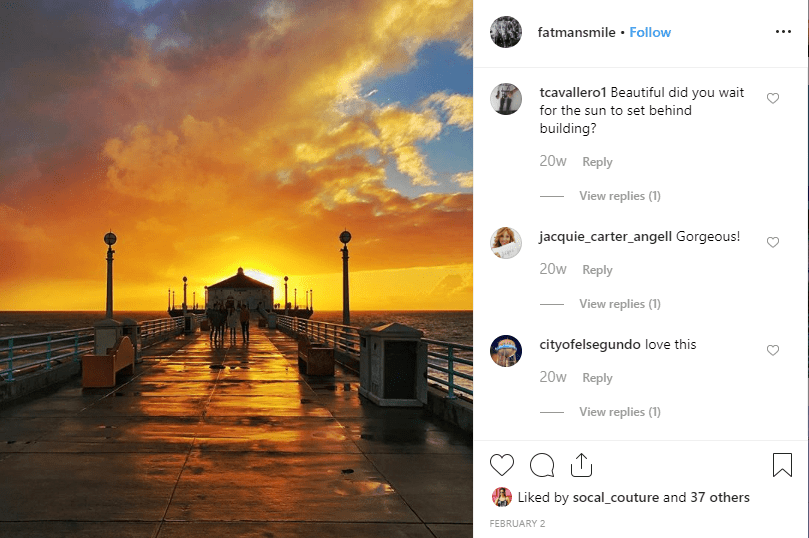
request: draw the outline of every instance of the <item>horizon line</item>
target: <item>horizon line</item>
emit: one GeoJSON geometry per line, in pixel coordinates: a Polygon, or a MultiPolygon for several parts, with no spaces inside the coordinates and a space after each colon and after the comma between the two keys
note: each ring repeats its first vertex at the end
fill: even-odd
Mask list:
{"type": "MultiPolygon", "coordinates": [[[[350,310],[351,313],[387,311],[402,312],[471,312],[474,310],[470,308],[468,309],[384,309],[362,310],[350,310]]],[[[105,313],[105,310],[102,309],[98,310],[0,310],[0,313],[72,313],[76,312],[101,313],[105,313]]],[[[164,312],[168,315],[168,311],[164,309],[157,310],[143,309],[134,309],[132,310],[121,310],[117,312],[164,312]]],[[[330,312],[341,313],[343,310],[318,310],[313,314],[330,312]]],[[[116,314],[113,311],[113,316],[116,314]]]]}

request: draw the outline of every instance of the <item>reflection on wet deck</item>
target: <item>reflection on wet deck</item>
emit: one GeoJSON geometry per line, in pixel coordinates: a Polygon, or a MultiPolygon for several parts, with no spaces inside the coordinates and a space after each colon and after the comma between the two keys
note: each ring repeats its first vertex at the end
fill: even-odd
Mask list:
{"type": "Polygon", "coordinates": [[[259,536],[290,537],[319,536],[452,537],[471,536],[472,441],[464,434],[416,409],[382,409],[357,396],[358,378],[340,372],[333,378],[306,378],[298,375],[295,342],[278,332],[253,334],[253,342],[214,348],[206,336],[183,337],[150,350],[134,376],[115,389],[82,390],[78,380],[49,395],[0,410],[0,526],[7,535],[68,536],[259,536]]]}

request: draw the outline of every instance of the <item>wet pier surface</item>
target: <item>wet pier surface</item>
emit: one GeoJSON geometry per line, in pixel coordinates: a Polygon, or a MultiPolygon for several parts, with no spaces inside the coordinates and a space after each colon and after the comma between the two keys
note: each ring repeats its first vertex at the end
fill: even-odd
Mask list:
{"type": "Polygon", "coordinates": [[[0,410],[0,532],[3,536],[172,537],[248,536],[281,538],[316,537],[472,537],[472,451],[469,437],[419,410],[380,408],[358,396],[358,378],[338,371],[335,377],[319,378],[298,375],[295,341],[276,331],[256,331],[248,345],[238,341],[215,349],[204,334],[181,337],[147,350],[133,377],[121,379],[116,389],[83,390],[77,380],[52,393],[0,410]]]}

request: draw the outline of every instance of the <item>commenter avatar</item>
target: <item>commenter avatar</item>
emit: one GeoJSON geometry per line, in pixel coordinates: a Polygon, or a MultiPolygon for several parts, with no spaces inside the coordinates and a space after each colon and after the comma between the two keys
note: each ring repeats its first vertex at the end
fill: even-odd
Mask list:
{"type": "Polygon", "coordinates": [[[501,115],[510,115],[514,113],[520,108],[522,101],[521,92],[514,84],[508,83],[503,83],[497,85],[492,91],[490,98],[490,102],[494,110],[501,115]]]}
{"type": "Polygon", "coordinates": [[[512,228],[507,227],[503,227],[496,230],[490,239],[492,252],[499,258],[504,259],[509,259],[515,257],[519,252],[522,245],[520,236],[518,232],[512,228]]]}
{"type": "Polygon", "coordinates": [[[490,355],[495,364],[502,367],[510,367],[515,365],[520,360],[522,351],[521,346],[518,340],[512,336],[508,335],[502,335],[495,339],[490,348],[490,355]]]}
{"type": "Polygon", "coordinates": [[[495,45],[502,48],[509,48],[514,46],[520,41],[522,34],[521,26],[517,20],[509,16],[503,16],[495,20],[490,27],[490,36],[495,45]]]}

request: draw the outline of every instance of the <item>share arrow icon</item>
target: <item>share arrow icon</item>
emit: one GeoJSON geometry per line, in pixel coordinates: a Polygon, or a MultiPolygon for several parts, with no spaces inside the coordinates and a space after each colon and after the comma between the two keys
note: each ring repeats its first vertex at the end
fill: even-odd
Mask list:
{"type": "Polygon", "coordinates": [[[588,458],[581,452],[575,459],[579,460],[577,467],[575,464],[571,464],[571,476],[576,477],[591,477],[593,472],[592,469],[592,464],[588,464],[589,469],[584,467],[584,460],[588,458]]]}

